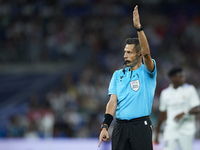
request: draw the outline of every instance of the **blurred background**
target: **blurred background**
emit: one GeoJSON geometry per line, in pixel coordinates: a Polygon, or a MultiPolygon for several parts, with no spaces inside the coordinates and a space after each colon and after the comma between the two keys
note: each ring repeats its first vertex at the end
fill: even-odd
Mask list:
{"type": "MultiPolygon", "coordinates": [[[[132,12],[135,5],[138,3],[141,22],[149,42],[152,58],[156,59],[158,72],[157,81],[157,85],[151,117],[154,126],[156,127],[160,92],[169,85],[169,80],[166,74],[170,68],[177,65],[181,65],[185,70],[187,83],[193,84],[197,89],[200,96],[200,3],[196,0],[127,0],[125,1],[117,0],[7,0],[0,0],[0,139],[14,138],[98,138],[99,134],[99,129],[102,122],[106,104],[110,98],[107,96],[109,83],[114,71],[123,67],[123,51],[125,44],[125,39],[129,37],[136,37],[137,33],[132,23],[132,12]]],[[[197,129],[195,138],[200,140],[200,114],[196,118],[196,123],[197,129]]],[[[115,123],[113,121],[111,129],[115,123]]]]}

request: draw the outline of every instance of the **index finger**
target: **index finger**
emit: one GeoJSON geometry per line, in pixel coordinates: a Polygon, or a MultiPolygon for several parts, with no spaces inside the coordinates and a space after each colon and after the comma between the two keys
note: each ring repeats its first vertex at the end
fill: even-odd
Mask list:
{"type": "Polygon", "coordinates": [[[100,147],[102,140],[102,138],[99,139],[99,143],[98,147],[100,147]]]}

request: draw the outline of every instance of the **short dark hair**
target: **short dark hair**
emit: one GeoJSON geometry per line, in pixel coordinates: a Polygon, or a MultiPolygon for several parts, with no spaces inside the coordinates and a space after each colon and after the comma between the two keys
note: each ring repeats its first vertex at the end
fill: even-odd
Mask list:
{"type": "Polygon", "coordinates": [[[168,75],[170,78],[180,72],[182,72],[183,69],[180,67],[175,67],[171,69],[168,73],[168,75]]]}
{"type": "Polygon", "coordinates": [[[135,44],[135,49],[137,54],[140,50],[141,52],[140,42],[139,44],[139,39],[137,38],[127,38],[126,40],[126,44],[130,44],[128,45],[133,44],[135,44]]]}

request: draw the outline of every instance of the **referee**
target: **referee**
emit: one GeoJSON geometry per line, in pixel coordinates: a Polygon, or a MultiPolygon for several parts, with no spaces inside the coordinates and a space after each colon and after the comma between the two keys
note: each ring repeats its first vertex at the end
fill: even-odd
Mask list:
{"type": "Polygon", "coordinates": [[[156,86],[156,79],[157,73],[155,60],[151,58],[149,46],[145,35],[142,27],[140,21],[138,10],[138,6],[136,5],[133,12],[133,23],[137,31],[138,38],[128,38],[126,41],[126,45],[124,51],[124,56],[126,68],[119,70],[115,71],[110,82],[109,89],[109,93],[110,99],[106,106],[106,110],[103,122],[101,128],[101,132],[99,138],[99,148],[102,141],[107,141],[109,138],[108,129],[113,119],[114,114],[116,119],[116,124],[113,130],[112,137],[112,150],[153,150],[152,141],[152,126],[149,117],[151,113],[152,104],[155,90],[156,86]],[[144,63],[142,63],[142,58],[144,63]]]}

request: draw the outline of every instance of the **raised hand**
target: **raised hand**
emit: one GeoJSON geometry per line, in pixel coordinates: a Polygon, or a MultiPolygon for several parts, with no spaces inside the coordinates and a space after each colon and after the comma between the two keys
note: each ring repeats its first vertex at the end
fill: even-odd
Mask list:
{"type": "Polygon", "coordinates": [[[138,11],[138,5],[136,5],[133,12],[133,24],[137,30],[138,29],[141,28],[140,19],[138,11]]]}

